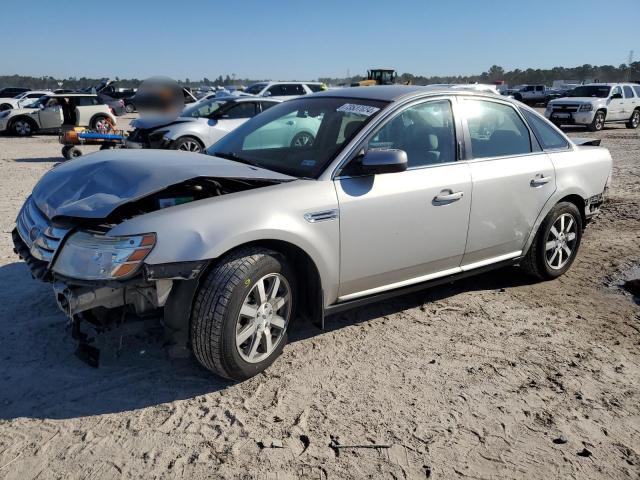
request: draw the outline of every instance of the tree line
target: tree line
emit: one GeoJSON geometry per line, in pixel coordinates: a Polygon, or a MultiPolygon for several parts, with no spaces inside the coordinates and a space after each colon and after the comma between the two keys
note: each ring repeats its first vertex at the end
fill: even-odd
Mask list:
{"type": "MultiPolygon", "coordinates": [[[[486,71],[476,75],[426,76],[404,73],[398,75],[398,83],[426,84],[445,83],[492,83],[500,80],[512,86],[522,84],[542,84],[551,85],[554,80],[596,81],[601,82],[640,81],[640,62],[633,62],[629,64],[596,66],[588,64],[576,67],[556,67],[549,69],[515,69],[507,71],[501,66],[493,65],[486,71]]],[[[101,79],[83,77],[55,78],[51,76],[36,77],[21,75],[0,75],[0,87],[13,86],[34,89],[55,89],[59,88],[80,89],[98,85],[101,79]]],[[[183,79],[177,81],[183,85],[192,87],[211,86],[248,85],[265,79],[236,78],[235,74],[227,75],[211,79],[205,77],[199,80],[183,79]]],[[[348,84],[364,79],[364,74],[351,77],[321,77],[316,80],[332,85],[348,84]]],[[[143,80],[137,79],[122,79],[115,77],[119,88],[137,88],[143,80]]]]}

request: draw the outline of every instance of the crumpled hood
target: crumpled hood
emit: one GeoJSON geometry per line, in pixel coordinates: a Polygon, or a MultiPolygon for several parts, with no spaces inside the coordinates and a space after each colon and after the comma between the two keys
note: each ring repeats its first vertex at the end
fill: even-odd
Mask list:
{"type": "Polygon", "coordinates": [[[158,117],[144,118],[139,118],[134,120],[129,123],[133,128],[142,129],[155,129],[161,127],[175,124],[179,123],[192,122],[199,120],[193,117],[157,116],[158,117]]]}
{"type": "Polygon", "coordinates": [[[144,197],[176,184],[199,177],[252,179],[261,179],[279,181],[290,181],[296,178],[268,170],[212,156],[185,152],[154,150],[131,150],[121,149],[101,151],[75,159],[55,167],[44,175],[33,190],[32,197],[39,209],[49,218],[60,216],[100,219],[105,218],[119,206],[144,197]]]}

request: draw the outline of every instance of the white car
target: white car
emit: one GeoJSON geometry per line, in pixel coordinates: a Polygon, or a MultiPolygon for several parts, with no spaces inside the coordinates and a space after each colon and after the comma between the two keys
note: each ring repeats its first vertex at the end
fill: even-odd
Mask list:
{"type": "Polygon", "coordinates": [[[627,128],[636,129],[640,124],[640,85],[621,83],[600,83],[580,86],[571,91],[569,96],[550,101],[545,111],[545,116],[557,126],[566,125],[583,125],[592,131],[600,131],[606,123],[625,123],[627,128]]]}
{"type": "Polygon", "coordinates": [[[201,100],[185,108],[178,118],[159,117],[134,119],[130,124],[133,128],[126,142],[126,148],[154,148],[187,151],[200,153],[251,118],[281,102],[273,99],[258,99],[252,96],[241,97],[233,96],[226,96],[218,98],[214,97],[206,100],[201,100]]]}
{"type": "Polygon", "coordinates": [[[21,108],[34,102],[43,96],[48,95],[52,93],[51,91],[39,90],[34,90],[21,93],[12,98],[8,99],[2,99],[0,102],[0,111],[5,111],[7,110],[21,108]]]}
{"type": "Polygon", "coordinates": [[[268,97],[283,100],[294,98],[304,95],[326,90],[326,85],[320,82],[262,82],[251,85],[244,89],[244,92],[255,96],[268,97]]]}
{"type": "Polygon", "coordinates": [[[108,130],[117,122],[109,107],[99,100],[97,95],[84,93],[67,93],[65,94],[53,94],[41,97],[33,103],[21,108],[12,109],[0,112],[0,132],[9,132],[19,136],[28,136],[40,131],[58,131],[64,125],[83,127],[89,127],[96,130],[108,130]]]}

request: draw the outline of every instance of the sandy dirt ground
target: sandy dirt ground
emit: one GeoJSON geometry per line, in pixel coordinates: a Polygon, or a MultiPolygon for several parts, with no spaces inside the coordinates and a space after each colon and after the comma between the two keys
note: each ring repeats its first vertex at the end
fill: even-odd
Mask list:
{"type": "MultiPolygon", "coordinates": [[[[640,479],[640,306],[618,286],[640,266],[640,132],[613,125],[598,135],[614,157],[614,183],[602,215],[587,229],[577,261],[567,275],[553,282],[535,283],[513,267],[328,318],[326,331],[303,325],[296,326],[282,356],[267,372],[238,385],[222,381],[200,368],[194,359],[169,361],[155,332],[125,339],[121,350],[114,348],[97,370],[77,360],[65,317],[57,308],[49,285],[32,280],[26,266],[13,255],[10,234],[17,211],[39,177],[61,159],[56,136],[38,136],[28,139],[0,138],[0,479],[158,478],[287,479],[418,478],[453,479],[640,479]],[[335,442],[356,447],[335,449],[335,442]]],[[[576,129],[570,135],[587,136],[584,131],[576,129]]]]}

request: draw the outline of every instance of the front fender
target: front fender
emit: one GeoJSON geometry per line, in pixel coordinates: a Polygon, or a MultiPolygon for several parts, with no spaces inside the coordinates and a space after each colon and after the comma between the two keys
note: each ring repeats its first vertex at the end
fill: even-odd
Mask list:
{"type": "Polygon", "coordinates": [[[337,197],[333,183],[329,181],[298,180],[291,182],[269,186],[207,199],[168,208],[139,216],[119,224],[110,231],[109,235],[117,236],[153,232],[157,234],[157,244],[144,262],[153,265],[157,264],[214,259],[239,246],[256,241],[275,240],[282,241],[295,245],[307,253],[317,267],[325,294],[325,302],[330,303],[337,298],[339,275],[339,221],[336,219],[311,223],[305,219],[304,214],[338,209],[337,197]]]}

